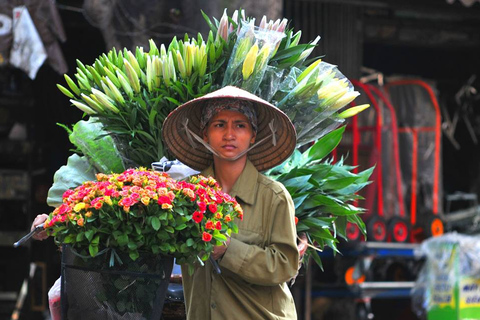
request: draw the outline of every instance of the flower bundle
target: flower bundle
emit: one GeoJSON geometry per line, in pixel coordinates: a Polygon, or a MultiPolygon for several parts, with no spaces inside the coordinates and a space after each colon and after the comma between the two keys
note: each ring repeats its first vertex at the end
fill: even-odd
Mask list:
{"type": "Polygon", "coordinates": [[[133,261],[142,253],[173,255],[179,263],[192,263],[198,259],[203,261],[207,259],[214,246],[222,243],[234,232],[239,232],[234,219],[243,217],[242,209],[235,199],[222,192],[214,179],[201,176],[194,176],[188,181],[176,181],[166,174],[140,168],[127,170],[120,174],[97,174],[97,181],[88,181],[73,190],[67,190],[63,196],[63,203],[52,212],[45,223],[45,228],[54,235],[57,242],[64,244],[69,244],[81,254],[95,256],[102,250],[111,249],[127,253],[133,261]]]}
{"type": "Polygon", "coordinates": [[[66,86],[58,84],[58,88],[69,98],[72,104],[87,115],[94,116],[102,123],[104,130],[110,133],[114,139],[125,167],[148,166],[166,155],[161,138],[162,125],[166,116],[179,105],[228,85],[238,86],[261,97],[282,109],[291,119],[299,133],[298,146],[314,141],[340,125],[344,119],[338,116],[338,112],[358,95],[349,81],[336,67],[316,58],[307,60],[320,38],[306,44],[300,44],[301,30],[295,33],[287,26],[288,20],[269,21],[264,17],[258,26],[241,10],[228,17],[225,10],[220,22],[203,15],[211,30],[206,38],[199,34],[195,37],[186,36],[182,39],[173,38],[168,45],[162,44],[158,47],[152,39],[147,53],[143,47],[137,47],[134,51],[113,49],[97,58],[92,65],[84,65],[80,60],[73,79],[65,74],[66,86]]]}
{"type": "MultiPolygon", "coordinates": [[[[75,80],[65,75],[66,86],[56,85],[70,99],[71,103],[100,124],[105,133],[112,137],[119,157],[123,160],[123,168],[148,166],[169,154],[164,150],[161,135],[163,121],[170,112],[183,103],[228,85],[238,86],[274,104],[289,116],[297,130],[297,146],[302,147],[318,139],[339,141],[342,135],[335,131],[347,117],[355,116],[369,105],[343,109],[359,95],[351,83],[335,66],[323,61],[318,57],[310,57],[320,37],[308,43],[300,43],[302,32],[289,28],[287,19],[269,21],[264,17],[258,25],[242,11],[235,11],[230,18],[225,11],[220,20],[203,15],[211,30],[206,38],[199,34],[195,37],[186,36],[182,39],[173,38],[169,44],[157,46],[152,40],[148,52],[139,46],[136,50],[111,51],[98,57],[92,65],[85,65],[78,60],[75,80]]],[[[282,167],[267,173],[287,185],[292,182],[303,180],[305,189],[295,185],[287,187],[297,204],[298,232],[306,232],[310,245],[328,245],[336,249],[337,237],[344,233],[346,221],[356,224],[364,233],[365,227],[358,215],[364,211],[351,204],[358,197],[354,194],[366,184],[371,171],[352,176],[349,167],[327,163],[311,167],[309,162],[316,163],[328,153],[322,155],[296,152],[282,167]],[[339,183],[325,183],[326,179],[338,179],[339,183]],[[335,207],[329,203],[339,203],[341,208],[335,207]],[[326,199],[326,205],[319,198],[326,199]]],[[[201,240],[203,233],[185,234],[176,228],[180,218],[174,225],[154,223],[167,242],[161,247],[152,247],[186,258],[188,252],[210,249],[209,242],[201,240]],[[192,245],[201,243],[198,248],[192,245]],[[180,235],[174,240],[173,235],[180,235]]],[[[109,235],[108,246],[130,243],[134,257],[141,241],[134,245],[130,240],[137,237],[137,228],[131,227],[121,233],[128,236],[128,241],[118,240],[118,235],[109,235]]],[[[80,148],[85,157],[70,161],[63,170],[72,176],[79,171],[69,167],[69,163],[97,168],[95,157],[80,148]]],[[[196,224],[206,230],[205,240],[211,236],[216,241],[221,241],[221,233],[210,232],[218,223],[212,219],[196,224]]],[[[81,235],[77,238],[64,236],[61,240],[67,240],[71,243],[85,241],[81,235]]],[[[190,224],[201,218],[193,212],[197,209],[188,213],[190,224]]],[[[172,211],[161,214],[168,220],[179,207],[174,205],[172,211]]],[[[95,249],[94,238],[89,230],[87,241],[95,249]]],[[[59,176],[53,183],[64,187],[59,176]]],[[[112,166],[103,172],[116,172],[112,166]]],[[[317,145],[314,150],[326,148],[317,145]]]]}

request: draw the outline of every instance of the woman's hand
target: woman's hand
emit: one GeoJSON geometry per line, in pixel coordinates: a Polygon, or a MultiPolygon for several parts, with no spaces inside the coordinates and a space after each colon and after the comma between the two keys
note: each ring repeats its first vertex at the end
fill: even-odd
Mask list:
{"type": "MultiPolygon", "coordinates": [[[[32,231],[39,225],[41,225],[47,220],[48,216],[47,214],[40,214],[38,215],[37,215],[33,222],[31,227],[31,231],[32,231]]],[[[47,232],[44,230],[40,232],[34,234],[33,237],[36,240],[40,240],[40,241],[44,240],[49,237],[48,236],[47,232]]]]}
{"type": "Polygon", "coordinates": [[[213,251],[211,254],[211,256],[214,260],[218,260],[219,259],[223,256],[227,249],[230,243],[230,237],[228,237],[224,245],[218,246],[214,246],[213,251]]]}

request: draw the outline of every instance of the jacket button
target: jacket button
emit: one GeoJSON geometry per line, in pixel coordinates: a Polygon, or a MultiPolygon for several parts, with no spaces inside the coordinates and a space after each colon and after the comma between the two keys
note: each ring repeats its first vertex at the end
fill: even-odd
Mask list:
{"type": "Polygon", "coordinates": [[[214,309],[216,308],[216,304],[215,303],[211,303],[211,308],[214,309]]]}

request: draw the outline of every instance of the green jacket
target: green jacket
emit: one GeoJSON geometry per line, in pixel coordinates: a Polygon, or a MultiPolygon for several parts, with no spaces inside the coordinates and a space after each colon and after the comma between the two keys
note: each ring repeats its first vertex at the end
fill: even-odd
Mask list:
{"type": "MultiPolygon", "coordinates": [[[[185,300],[188,320],[229,319],[297,319],[293,298],[286,282],[297,274],[299,256],[296,244],[296,232],[294,220],[294,205],[290,195],[283,185],[259,173],[249,160],[246,166],[229,194],[237,199],[244,211],[243,221],[237,220],[239,234],[233,234],[229,247],[219,262],[222,273],[218,275],[214,272],[210,263],[206,262],[204,267],[197,266],[192,276],[188,275],[188,267],[182,267],[185,300]]],[[[214,176],[212,166],[201,173],[206,176],[214,176]]]]}

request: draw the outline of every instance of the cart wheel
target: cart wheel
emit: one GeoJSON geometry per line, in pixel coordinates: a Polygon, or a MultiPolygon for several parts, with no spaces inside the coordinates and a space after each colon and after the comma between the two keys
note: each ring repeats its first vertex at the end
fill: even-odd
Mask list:
{"type": "Polygon", "coordinates": [[[436,216],[433,216],[429,217],[425,226],[425,235],[427,238],[440,236],[444,234],[444,226],[442,220],[436,216]]]}
{"type": "Polygon", "coordinates": [[[370,239],[374,241],[381,242],[382,242],[386,241],[387,237],[387,229],[386,224],[383,218],[379,217],[374,217],[368,222],[367,227],[367,233],[370,239]]]}
{"type": "Polygon", "coordinates": [[[404,243],[408,242],[410,233],[410,227],[408,223],[405,219],[398,217],[394,217],[396,218],[391,219],[388,224],[388,233],[390,236],[392,241],[395,242],[400,243],[404,243]]]}
{"type": "Polygon", "coordinates": [[[354,224],[350,222],[347,222],[346,231],[346,236],[348,241],[353,241],[351,242],[359,241],[361,236],[361,234],[360,230],[357,225],[354,224]]]}
{"type": "Polygon", "coordinates": [[[359,284],[365,282],[366,278],[365,274],[360,275],[357,279],[357,277],[355,274],[355,266],[352,266],[347,269],[347,270],[344,277],[346,284],[352,286],[350,285],[359,284]]]}

